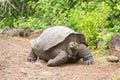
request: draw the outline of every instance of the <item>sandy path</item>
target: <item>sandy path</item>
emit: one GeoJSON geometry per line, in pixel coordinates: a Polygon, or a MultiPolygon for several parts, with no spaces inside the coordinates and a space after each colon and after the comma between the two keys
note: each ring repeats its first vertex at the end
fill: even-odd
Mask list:
{"type": "MultiPolygon", "coordinates": [[[[97,61],[98,57],[95,57],[95,63],[92,65],[86,65],[88,66],[83,65],[79,62],[74,64],[67,64],[57,67],[47,67],[45,62],[42,60],[36,60],[38,61],[34,63],[30,63],[26,61],[27,56],[31,50],[29,44],[29,39],[17,38],[4,37],[0,37],[0,80],[109,80],[112,75],[120,68],[120,63],[114,64],[110,64],[112,63],[106,64],[102,63],[102,61],[97,61]]],[[[99,58],[101,58],[100,56],[99,58]]]]}

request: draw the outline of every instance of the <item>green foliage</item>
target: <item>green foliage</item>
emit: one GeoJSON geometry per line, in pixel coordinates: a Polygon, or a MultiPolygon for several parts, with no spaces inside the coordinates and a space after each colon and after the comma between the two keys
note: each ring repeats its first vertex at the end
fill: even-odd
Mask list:
{"type": "Polygon", "coordinates": [[[108,42],[113,34],[118,33],[120,32],[120,1],[118,0],[17,0],[19,1],[13,0],[2,0],[4,1],[0,1],[0,28],[4,28],[4,26],[9,26],[17,28],[29,27],[33,29],[44,29],[48,26],[61,25],[67,26],[78,32],[83,32],[81,33],[85,34],[87,41],[90,47],[90,48],[94,49],[95,48],[102,48],[98,50],[106,49],[108,42]],[[102,39],[102,43],[100,42],[102,39]]]}
{"type": "Polygon", "coordinates": [[[33,29],[33,30],[38,29],[45,29],[45,23],[39,19],[37,18],[30,17],[26,19],[23,17],[24,18],[20,18],[14,22],[14,27],[17,28],[22,28],[29,27],[33,29]]]}
{"type": "Polygon", "coordinates": [[[109,6],[111,7],[110,16],[108,19],[110,22],[111,23],[107,26],[105,26],[109,29],[108,30],[113,32],[118,33],[120,32],[120,1],[118,0],[112,0],[108,2],[109,6]]]}
{"type": "Polygon", "coordinates": [[[1,23],[0,28],[3,28],[5,26],[9,26],[14,27],[14,23],[12,23],[20,17],[28,17],[30,14],[31,9],[27,6],[27,2],[30,0],[0,0],[0,25],[1,23]]]}
{"type": "Polygon", "coordinates": [[[72,28],[77,28],[76,30],[85,34],[86,37],[88,42],[89,42],[89,45],[93,45],[93,48],[97,47],[96,46],[97,41],[98,43],[98,37],[100,33],[101,30],[104,29],[105,26],[108,25],[108,21],[106,21],[109,16],[109,10],[110,10],[108,6],[105,2],[98,3],[96,7],[93,9],[93,6],[96,5],[95,2],[91,1],[93,2],[91,2],[85,3],[87,2],[82,3],[82,6],[79,6],[79,5],[75,7],[74,12],[68,22],[69,24],[69,21],[72,22],[73,25],[72,24],[72,28]],[[85,7],[88,6],[89,4],[89,11],[88,8],[85,7]],[[92,9],[94,10],[91,10],[92,9]],[[74,25],[74,27],[73,26],[74,25]]]}

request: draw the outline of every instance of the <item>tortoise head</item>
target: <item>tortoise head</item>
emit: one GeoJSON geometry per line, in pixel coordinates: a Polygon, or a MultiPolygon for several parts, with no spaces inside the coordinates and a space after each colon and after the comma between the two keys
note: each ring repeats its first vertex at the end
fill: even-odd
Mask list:
{"type": "Polygon", "coordinates": [[[71,58],[75,58],[76,54],[77,56],[78,48],[78,43],[74,41],[71,41],[68,45],[68,57],[71,58]]]}
{"type": "Polygon", "coordinates": [[[79,50],[78,49],[78,43],[74,41],[72,41],[68,44],[68,48],[73,51],[79,50]]]}

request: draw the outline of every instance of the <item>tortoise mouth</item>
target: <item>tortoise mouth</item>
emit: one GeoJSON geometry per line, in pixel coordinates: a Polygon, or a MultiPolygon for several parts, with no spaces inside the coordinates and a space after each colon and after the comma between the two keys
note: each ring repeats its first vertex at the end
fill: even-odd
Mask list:
{"type": "Polygon", "coordinates": [[[69,49],[73,51],[79,50],[78,49],[78,47],[76,46],[70,46],[69,49]]]}

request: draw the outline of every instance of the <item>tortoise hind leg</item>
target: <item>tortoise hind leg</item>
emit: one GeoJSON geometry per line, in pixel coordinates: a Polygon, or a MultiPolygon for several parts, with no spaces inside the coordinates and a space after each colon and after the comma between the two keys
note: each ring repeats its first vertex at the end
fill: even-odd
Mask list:
{"type": "Polygon", "coordinates": [[[57,66],[62,64],[66,62],[67,62],[67,53],[64,51],[60,51],[58,55],[54,58],[49,60],[47,64],[47,66],[57,66]]]}
{"type": "Polygon", "coordinates": [[[84,64],[88,64],[86,65],[92,64],[94,60],[92,55],[90,51],[88,50],[87,46],[83,44],[79,44],[78,55],[80,57],[83,59],[84,64]]]}
{"type": "Polygon", "coordinates": [[[29,53],[29,56],[28,54],[27,61],[31,62],[35,62],[37,60],[37,56],[34,52],[32,48],[30,55],[29,53]]]}

